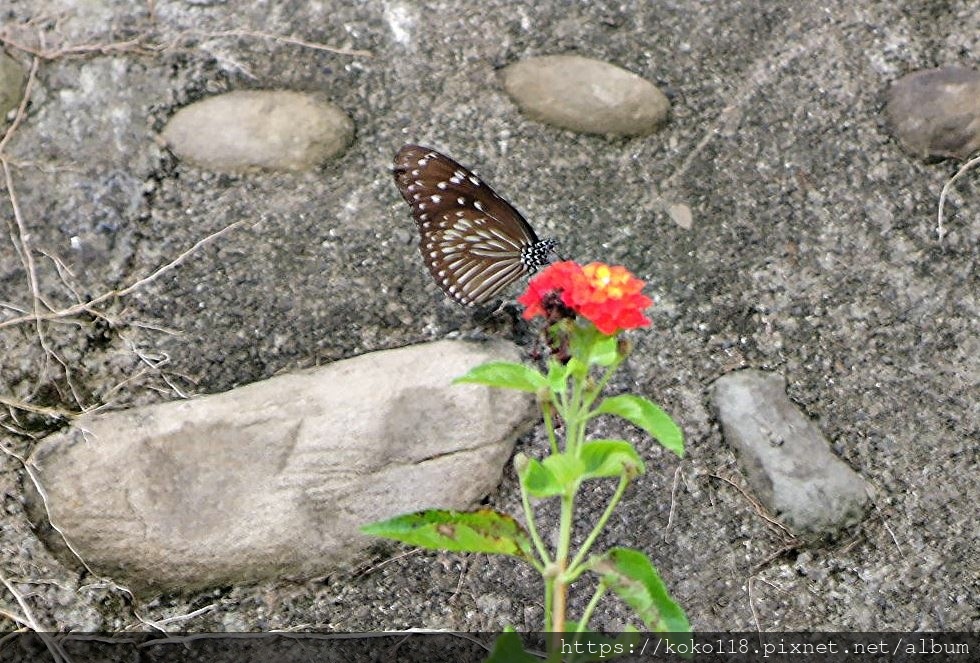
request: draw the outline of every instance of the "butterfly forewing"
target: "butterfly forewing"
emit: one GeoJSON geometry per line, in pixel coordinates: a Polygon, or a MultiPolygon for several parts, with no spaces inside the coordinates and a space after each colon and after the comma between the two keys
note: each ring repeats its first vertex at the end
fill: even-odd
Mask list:
{"type": "Polygon", "coordinates": [[[424,261],[435,280],[448,295],[465,305],[485,303],[519,278],[547,261],[545,255],[557,244],[552,240],[540,241],[530,226],[516,210],[467,169],[445,155],[426,147],[406,144],[396,155],[394,165],[395,181],[402,195],[411,207],[420,235],[419,248],[424,261]]]}

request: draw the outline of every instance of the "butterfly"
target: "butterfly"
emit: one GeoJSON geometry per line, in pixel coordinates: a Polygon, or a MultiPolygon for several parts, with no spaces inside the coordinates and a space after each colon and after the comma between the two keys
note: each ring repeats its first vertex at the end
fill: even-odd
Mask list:
{"type": "Polygon", "coordinates": [[[466,306],[485,304],[512,283],[550,262],[558,243],[552,239],[540,240],[520,213],[471,172],[447,156],[430,148],[408,144],[395,154],[393,175],[398,189],[411,207],[420,237],[419,248],[423,260],[436,282],[449,297],[466,306]]]}

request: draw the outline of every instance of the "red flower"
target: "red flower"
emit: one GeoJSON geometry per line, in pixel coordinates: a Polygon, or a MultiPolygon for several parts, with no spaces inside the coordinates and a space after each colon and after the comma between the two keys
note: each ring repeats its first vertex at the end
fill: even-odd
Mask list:
{"type": "Polygon", "coordinates": [[[641,293],[644,282],[636,278],[622,266],[609,266],[602,263],[591,263],[583,267],[570,261],[552,264],[531,280],[526,292],[517,300],[527,308],[523,314],[526,320],[542,314],[551,321],[555,318],[578,314],[591,321],[600,332],[611,336],[619,331],[650,325],[650,321],[641,312],[652,304],[652,300],[641,293]],[[557,308],[567,309],[560,312],[557,308]]]}

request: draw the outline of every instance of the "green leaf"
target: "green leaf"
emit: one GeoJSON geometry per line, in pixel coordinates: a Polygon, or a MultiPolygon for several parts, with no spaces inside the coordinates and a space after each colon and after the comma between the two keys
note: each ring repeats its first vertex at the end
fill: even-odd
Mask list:
{"type": "Polygon", "coordinates": [[[489,657],[485,659],[485,663],[540,663],[541,659],[525,651],[523,645],[520,635],[510,629],[501,634],[496,640],[492,651],[489,657]]]}
{"type": "Polygon", "coordinates": [[[548,364],[548,372],[546,378],[549,388],[556,393],[562,393],[566,387],[566,382],[570,371],[567,366],[553,359],[549,359],[548,364]]]}
{"type": "Polygon", "coordinates": [[[530,496],[538,498],[545,498],[564,494],[564,486],[560,483],[551,470],[547,468],[539,461],[535,459],[529,459],[520,475],[520,480],[530,496]]]}
{"type": "Polygon", "coordinates": [[[688,633],[692,630],[683,610],[670,596],[665,585],[654,567],[645,554],[635,550],[624,548],[613,548],[602,558],[594,563],[592,568],[601,575],[603,583],[624,600],[638,615],[651,631],[670,633],[688,633]]]}
{"type": "Polygon", "coordinates": [[[520,475],[521,481],[531,497],[542,498],[565,494],[575,489],[584,472],[584,466],[582,461],[575,457],[560,453],[546,457],[542,462],[532,459],[526,462],[524,470],[520,475]]]}
{"type": "Polygon", "coordinates": [[[452,384],[467,383],[478,384],[493,387],[514,389],[532,393],[536,393],[540,389],[549,387],[548,380],[537,370],[522,364],[507,362],[490,362],[475,367],[466,374],[455,379],[452,384]]]}
{"type": "Polygon", "coordinates": [[[584,361],[588,362],[593,350],[594,345],[602,336],[590,322],[586,324],[577,324],[573,326],[569,339],[569,347],[572,355],[579,358],[584,361]]]}
{"type": "Polygon", "coordinates": [[[583,479],[588,479],[604,477],[619,477],[625,472],[630,473],[631,478],[645,472],[645,465],[632,444],[623,440],[601,440],[589,440],[580,448],[580,458],[584,465],[583,479]]]}
{"type": "Polygon", "coordinates": [[[583,361],[577,356],[572,356],[567,365],[568,372],[577,379],[582,380],[588,375],[589,369],[588,364],[583,361]]]}
{"type": "Polygon", "coordinates": [[[528,534],[518,522],[508,515],[487,509],[465,512],[442,510],[430,510],[404,515],[363,526],[360,530],[367,534],[392,539],[420,547],[457,552],[479,552],[505,554],[525,558],[532,558],[532,545],[528,534]]]}
{"type": "Polygon", "coordinates": [[[667,449],[682,457],[684,452],[683,433],[670,417],[658,406],[643,397],[625,394],[605,399],[595,411],[596,414],[614,414],[624,418],[645,431],[667,449]]]}
{"type": "Polygon", "coordinates": [[[567,488],[573,488],[581,478],[585,469],[583,463],[579,458],[563,453],[549,455],[543,461],[543,465],[552,472],[559,484],[567,488]]]}
{"type": "Polygon", "coordinates": [[[601,336],[593,345],[589,359],[589,363],[607,367],[612,365],[619,359],[618,346],[618,339],[614,336],[601,336]]]}

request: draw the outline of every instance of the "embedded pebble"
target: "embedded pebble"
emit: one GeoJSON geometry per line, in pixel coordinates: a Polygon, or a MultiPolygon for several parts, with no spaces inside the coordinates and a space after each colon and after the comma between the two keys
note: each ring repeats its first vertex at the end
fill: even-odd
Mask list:
{"type": "Polygon", "coordinates": [[[674,203],[667,206],[667,212],[670,218],[680,227],[685,230],[690,230],[693,226],[693,214],[691,209],[688,205],[681,203],[674,203]]]}
{"type": "Polygon", "coordinates": [[[177,590],[292,576],[315,577],[352,561],[375,540],[358,532],[362,524],[426,508],[467,509],[495,488],[517,437],[537,421],[533,395],[450,382],[476,365],[491,360],[518,361],[518,348],[509,342],[440,341],[359,356],[307,371],[281,375],[219,394],[120,411],[81,415],[67,430],[41,440],[31,460],[46,497],[42,502],[27,481],[28,508],[46,542],[69,562],[74,558],[63,549],[62,535],[93,570],[137,590],[177,590]]]}
{"type": "Polygon", "coordinates": [[[234,91],[200,101],[180,109],[168,122],[161,135],[177,156],[204,168],[221,172],[234,172],[256,168],[280,171],[299,171],[312,169],[324,161],[343,152],[354,138],[354,124],[345,112],[335,105],[314,95],[289,91],[234,91]]]}
{"type": "Polygon", "coordinates": [[[15,60],[0,51],[0,123],[4,119],[8,112],[18,107],[23,97],[26,75],[22,66],[15,60]]]}
{"type": "Polygon", "coordinates": [[[895,135],[909,151],[921,158],[949,157],[965,159],[980,148],[980,71],[960,67],[950,66],[911,73],[894,82],[889,90],[886,112],[895,135]]]}
{"type": "Polygon", "coordinates": [[[835,455],[820,429],[785,394],[785,379],[777,374],[750,369],[730,373],[716,380],[713,389],[713,401],[725,439],[737,452],[740,466],[757,497],[797,535],[809,540],[832,538],[842,529],[854,525],[862,519],[868,504],[868,486],[863,478],[835,455]]]}
{"type": "Polygon", "coordinates": [[[612,64],[576,55],[551,55],[532,58],[509,65],[503,71],[504,88],[524,113],[532,119],[577,132],[633,136],[651,134],[666,121],[669,110],[669,101],[657,87],[639,76],[612,64]]]}

